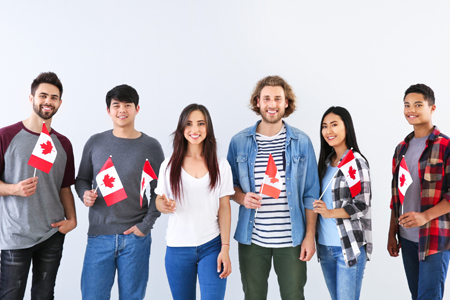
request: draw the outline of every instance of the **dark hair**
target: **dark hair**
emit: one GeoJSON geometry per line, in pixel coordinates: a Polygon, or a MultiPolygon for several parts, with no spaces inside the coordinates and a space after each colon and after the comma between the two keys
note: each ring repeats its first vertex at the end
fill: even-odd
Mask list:
{"type": "Polygon", "coordinates": [[[139,96],[136,90],[132,87],[128,85],[124,84],[115,87],[108,92],[106,96],[106,100],[107,108],[110,108],[111,102],[113,99],[121,102],[130,103],[134,103],[136,107],[138,106],[139,102],[139,96]]]}
{"type": "Polygon", "coordinates": [[[188,142],[184,136],[184,131],[186,127],[189,117],[192,112],[197,110],[203,113],[205,117],[207,135],[203,142],[203,155],[209,172],[210,182],[209,186],[211,190],[215,187],[218,182],[220,176],[217,155],[217,147],[211,117],[206,107],[199,104],[189,104],[181,113],[176,130],[172,133],[173,137],[173,152],[169,162],[170,168],[170,184],[175,199],[179,199],[182,193],[181,169],[185,155],[187,150],[188,142]]]}
{"type": "Polygon", "coordinates": [[[258,82],[253,91],[250,101],[250,108],[258,115],[260,115],[260,109],[257,105],[262,89],[267,86],[280,86],[284,89],[285,97],[288,101],[288,106],[285,110],[285,114],[284,117],[287,117],[295,111],[296,107],[296,97],[290,85],[282,78],[278,76],[268,76],[258,81],[258,82]]]}
{"type": "Polygon", "coordinates": [[[40,84],[43,83],[51,84],[57,87],[58,88],[60,93],[59,98],[61,99],[63,92],[63,88],[62,84],[60,80],[56,74],[52,72],[42,72],[34,79],[31,85],[31,94],[34,96],[37,89],[40,84]]]}
{"type": "Polygon", "coordinates": [[[339,116],[342,120],[345,126],[346,130],[346,136],[345,141],[347,148],[353,148],[353,152],[358,152],[366,161],[369,166],[369,164],[367,160],[360,151],[358,146],[354,128],[351,116],[349,112],[345,108],[337,106],[331,106],[323,115],[320,124],[320,142],[321,146],[318,165],[318,169],[321,188],[322,186],[322,180],[325,175],[327,167],[325,161],[330,154],[334,151],[332,147],[327,143],[322,134],[322,126],[324,118],[329,114],[333,113],[339,116]]]}
{"type": "Polygon", "coordinates": [[[405,92],[403,100],[405,100],[406,96],[411,93],[418,93],[423,95],[424,99],[428,102],[429,106],[431,106],[435,104],[435,98],[433,90],[431,88],[424,84],[414,84],[416,85],[411,85],[405,92]]]}

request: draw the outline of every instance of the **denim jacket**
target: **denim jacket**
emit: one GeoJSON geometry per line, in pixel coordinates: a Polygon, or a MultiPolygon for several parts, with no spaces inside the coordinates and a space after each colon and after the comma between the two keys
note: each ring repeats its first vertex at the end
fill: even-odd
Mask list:
{"type": "MultiPolygon", "coordinates": [[[[292,232],[293,246],[300,245],[304,238],[306,229],[306,223],[305,208],[313,211],[313,201],[319,197],[320,186],[318,177],[317,164],[313,147],[309,137],[304,133],[298,129],[290,126],[283,121],[286,127],[286,143],[285,148],[286,168],[285,172],[286,176],[286,192],[290,211],[290,215],[292,226],[292,232]]],[[[259,193],[259,191],[255,191],[254,166],[257,153],[256,131],[257,127],[261,121],[258,121],[254,126],[244,129],[233,137],[230,143],[227,158],[232,170],[234,186],[241,188],[244,193],[250,192],[259,193]]],[[[240,243],[250,245],[254,223],[255,209],[248,209],[241,205],[239,209],[239,218],[234,238],[240,243]]]]}

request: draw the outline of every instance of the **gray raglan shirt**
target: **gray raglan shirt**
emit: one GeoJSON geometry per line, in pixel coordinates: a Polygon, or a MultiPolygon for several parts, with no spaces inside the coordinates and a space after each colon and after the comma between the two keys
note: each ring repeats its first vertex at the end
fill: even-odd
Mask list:
{"type": "Polygon", "coordinates": [[[142,209],[140,205],[140,182],[144,164],[147,158],[154,171],[158,175],[160,166],[165,157],[159,142],[143,133],[139,138],[133,139],[118,138],[113,135],[112,130],[94,135],[87,142],[84,148],[76,183],[76,190],[81,201],[86,190],[96,189],[97,185],[95,178],[110,155],[128,198],[108,207],[98,188],[98,197],[93,206],[89,208],[89,235],[107,235],[120,234],[134,225],[144,234],[149,233],[160,214],[155,205],[156,194],[154,192],[158,182],[154,179],[146,189],[150,189],[150,203],[144,193],[142,209]]]}
{"type": "MultiPolygon", "coordinates": [[[[57,155],[49,174],[37,170],[38,183],[35,194],[25,197],[11,195],[0,197],[0,250],[12,250],[29,248],[46,240],[58,231],[58,228],[52,228],[50,224],[65,220],[64,209],[60,199],[60,190],[71,186],[74,182],[75,173],[73,152],[71,143],[67,138],[52,129],[50,135],[57,151],[57,155]]],[[[17,123],[0,129],[0,180],[8,184],[15,184],[33,176],[35,168],[28,165],[28,161],[38,140],[40,134],[32,132],[25,127],[21,121],[17,123]]]]}

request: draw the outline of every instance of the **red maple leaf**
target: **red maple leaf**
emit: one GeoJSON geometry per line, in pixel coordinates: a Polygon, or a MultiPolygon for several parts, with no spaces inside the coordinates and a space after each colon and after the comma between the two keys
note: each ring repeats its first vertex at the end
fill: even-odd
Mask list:
{"type": "Polygon", "coordinates": [[[114,186],[113,181],[114,183],[115,179],[114,177],[110,177],[109,174],[106,174],[103,180],[103,182],[106,187],[113,188],[114,186]]]}
{"type": "Polygon", "coordinates": [[[141,189],[144,189],[145,183],[145,177],[143,177],[142,185],[141,189]]]}
{"type": "Polygon", "coordinates": [[[349,177],[350,175],[351,179],[355,180],[355,178],[356,170],[352,168],[354,167],[350,166],[348,173],[349,171],[349,177]]]}
{"type": "Polygon", "coordinates": [[[279,182],[279,179],[275,178],[270,178],[270,182],[272,183],[276,183],[279,182]]]}
{"type": "Polygon", "coordinates": [[[52,143],[48,140],[46,143],[40,144],[40,145],[42,149],[42,154],[46,155],[51,153],[53,149],[52,143]]]}
{"type": "Polygon", "coordinates": [[[400,178],[400,187],[403,187],[406,181],[406,178],[404,172],[400,178]]]}

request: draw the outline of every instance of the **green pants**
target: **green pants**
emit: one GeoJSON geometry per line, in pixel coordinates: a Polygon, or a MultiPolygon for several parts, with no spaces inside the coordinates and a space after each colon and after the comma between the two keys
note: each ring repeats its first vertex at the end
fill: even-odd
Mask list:
{"type": "Polygon", "coordinates": [[[269,248],[261,247],[255,244],[247,245],[239,243],[239,263],[242,283],[245,296],[245,300],[264,300],[267,298],[268,284],[268,279],[273,259],[274,268],[277,275],[282,300],[301,300],[305,299],[303,292],[307,277],[306,266],[306,262],[299,260],[301,247],[269,248]]]}

